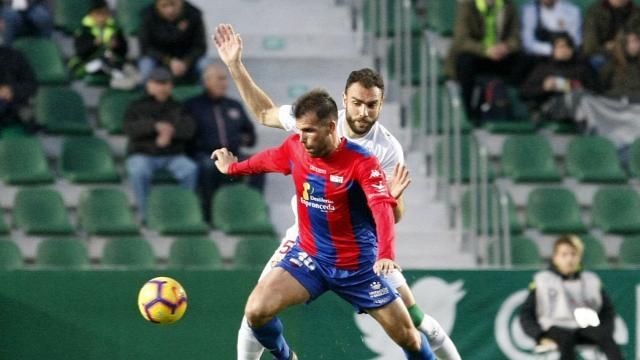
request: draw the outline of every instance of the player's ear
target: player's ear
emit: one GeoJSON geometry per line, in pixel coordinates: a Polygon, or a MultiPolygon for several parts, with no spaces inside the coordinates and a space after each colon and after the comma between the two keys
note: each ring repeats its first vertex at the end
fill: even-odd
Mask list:
{"type": "Polygon", "coordinates": [[[345,109],[346,107],[347,100],[347,96],[346,92],[343,92],[342,97],[342,104],[345,109]]]}

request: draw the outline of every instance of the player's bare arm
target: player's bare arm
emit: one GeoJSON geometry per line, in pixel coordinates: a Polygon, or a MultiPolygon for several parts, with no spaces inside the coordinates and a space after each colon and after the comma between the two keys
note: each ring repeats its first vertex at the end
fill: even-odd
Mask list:
{"type": "Polygon", "coordinates": [[[394,219],[397,224],[400,221],[404,213],[404,199],[403,194],[404,190],[408,187],[411,182],[408,169],[406,165],[398,163],[394,168],[392,176],[389,180],[389,187],[391,195],[397,200],[397,205],[394,209],[394,219]]]}
{"type": "Polygon", "coordinates": [[[266,126],[276,128],[283,128],[278,118],[278,108],[271,99],[255,82],[252,78],[242,62],[241,58],[242,52],[242,40],[239,34],[234,31],[231,25],[227,24],[221,24],[216,28],[213,38],[214,43],[221,59],[225,64],[229,70],[232,78],[237,86],[243,100],[260,123],[266,126]]]}
{"type": "Polygon", "coordinates": [[[236,156],[234,156],[232,152],[225,148],[214,150],[211,156],[211,159],[214,160],[216,166],[220,172],[224,174],[228,174],[231,164],[239,162],[236,156]]]}

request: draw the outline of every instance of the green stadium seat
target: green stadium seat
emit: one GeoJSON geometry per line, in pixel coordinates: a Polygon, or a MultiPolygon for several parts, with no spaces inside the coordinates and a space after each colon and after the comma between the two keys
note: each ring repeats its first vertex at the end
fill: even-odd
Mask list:
{"type": "Polygon", "coordinates": [[[581,182],[607,182],[611,183],[616,182],[627,182],[627,176],[620,164],[614,144],[609,140],[600,136],[581,136],[575,138],[569,143],[565,159],[568,174],[575,178],[581,182]]]}
{"type": "Polygon", "coordinates": [[[0,239],[0,270],[17,269],[23,267],[23,261],[21,252],[18,246],[15,242],[8,239],[0,239]]]}
{"type": "Polygon", "coordinates": [[[153,250],[149,242],[143,238],[137,237],[129,237],[125,238],[114,238],[107,241],[103,250],[101,260],[102,265],[109,267],[128,268],[154,268],[156,259],[153,250]]]}
{"type": "MultiPolygon", "coordinates": [[[[372,2],[376,1],[376,12],[377,26],[375,30],[375,36],[379,37],[383,36],[390,37],[395,35],[395,14],[396,10],[395,8],[397,0],[387,0],[387,31],[386,35],[382,35],[382,26],[381,24],[382,12],[381,8],[383,4],[381,0],[370,0],[368,1],[364,1],[363,12],[363,23],[365,31],[371,31],[371,10],[372,2]]],[[[413,34],[417,34],[426,28],[426,21],[414,8],[411,12],[411,30],[413,34]]]]}
{"type": "Polygon", "coordinates": [[[74,232],[61,195],[56,190],[49,188],[22,188],[16,195],[14,203],[13,216],[15,226],[25,231],[25,233],[37,235],[70,234],[74,232]]]}
{"type": "Polygon", "coordinates": [[[533,133],[537,130],[537,126],[535,122],[531,121],[531,117],[527,105],[520,99],[518,89],[512,86],[507,85],[507,94],[510,100],[513,113],[513,117],[510,119],[499,119],[500,121],[489,121],[484,123],[482,127],[492,133],[499,134],[529,134],[533,133]]]}
{"type": "MultiPolygon", "coordinates": [[[[537,244],[528,237],[521,235],[510,238],[511,246],[511,264],[515,266],[539,267],[542,263],[542,259],[537,244]]],[[[496,264],[496,259],[493,250],[496,243],[491,243],[488,248],[489,260],[488,258],[490,264],[496,264]]]]}
{"type": "Polygon", "coordinates": [[[141,97],[143,93],[139,91],[127,91],[107,89],[100,97],[98,105],[98,122],[100,127],[105,129],[111,134],[123,134],[123,124],[126,111],[131,102],[141,97]]]}
{"type": "Polygon", "coordinates": [[[503,174],[517,182],[553,182],[562,180],[560,172],[555,164],[552,149],[546,138],[540,135],[512,135],[503,143],[501,161],[503,174]]]}
{"type": "MultiPolygon", "coordinates": [[[[476,139],[471,135],[463,134],[460,139],[461,150],[460,157],[460,169],[461,181],[465,183],[469,182],[471,175],[471,159],[470,150],[475,149],[478,168],[478,177],[480,172],[480,158],[476,139]]],[[[445,164],[444,153],[444,142],[440,141],[436,147],[436,166],[438,175],[443,177],[445,164]]],[[[450,183],[455,181],[455,162],[453,148],[454,150],[454,143],[452,138],[449,143],[449,163],[448,167],[450,171],[449,179],[450,183]]],[[[493,180],[495,174],[490,162],[488,165],[487,174],[489,181],[493,180]]]]}
{"type": "Polygon", "coordinates": [[[24,37],[16,39],[13,45],[14,48],[22,52],[33,69],[37,80],[39,84],[55,85],[60,84],[66,84],[68,80],[67,68],[63,61],[63,56],[53,40],[41,37],[24,37]]]}
{"type": "Polygon", "coordinates": [[[458,1],[429,1],[427,9],[427,24],[428,28],[444,36],[451,36],[453,35],[455,19],[456,18],[457,6],[458,1]]]}
{"type": "Polygon", "coordinates": [[[44,240],[38,245],[35,262],[38,267],[43,268],[66,269],[84,269],[88,267],[89,263],[87,248],[84,242],[75,238],[54,238],[44,240]]]}
{"type": "Polygon", "coordinates": [[[137,35],[143,17],[142,12],[144,8],[153,4],[153,0],[118,0],[116,4],[116,19],[125,34],[130,36],[137,35]]]}
{"type": "Polygon", "coordinates": [[[193,238],[177,238],[171,245],[169,253],[168,264],[170,268],[220,268],[222,265],[222,260],[218,248],[213,240],[205,237],[197,237],[193,238]]]}
{"type": "Polygon", "coordinates": [[[640,266],[640,235],[633,236],[625,237],[619,248],[619,263],[622,265],[631,265],[640,266]]]}
{"type": "Polygon", "coordinates": [[[183,102],[187,100],[192,97],[202,94],[204,90],[203,86],[197,85],[179,85],[175,86],[172,92],[172,96],[177,100],[183,102]]]}
{"type": "Polygon", "coordinates": [[[147,224],[149,228],[165,235],[176,234],[205,234],[208,230],[208,226],[203,220],[200,204],[196,194],[189,190],[178,185],[159,185],[152,188],[147,203],[147,224]]]}
{"type": "Polygon", "coordinates": [[[269,219],[268,208],[266,203],[261,194],[256,190],[244,184],[239,184],[221,187],[214,195],[211,206],[212,216],[212,224],[217,228],[227,234],[274,234],[274,229],[269,219]]]}
{"type": "Polygon", "coordinates": [[[640,196],[632,187],[612,187],[610,188],[602,188],[597,191],[594,196],[591,210],[593,226],[597,227],[606,233],[621,234],[627,234],[640,233],[640,196]]]}
{"type": "MultiPolygon", "coordinates": [[[[461,202],[463,227],[468,230],[471,230],[472,224],[472,192],[468,190],[463,195],[461,202]]],[[[511,196],[508,196],[509,230],[513,235],[522,232],[523,228],[518,218],[516,208],[511,196]]],[[[490,234],[494,234],[494,213],[492,203],[492,201],[497,201],[495,192],[493,188],[490,188],[487,197],[487,204],[488,208],[487,217],[487,230],[490,234]]],[[[475,229],[478,233],[482,231],[481,216],[480,210],[481,206],[480,202],[481,202],[480,192],[474,192],[477,198],[476,203],[477,209],[476,214],[475,229]]]]}
{"type": "Polygon", "coordinates": [[[234,258],[234,268],[239,269],[263,269],[267,262],[278,248],[279,244],[278,240],[272,236],[248,236],[239,240],[236,246],[234,258]]]}
{"type": "Polygon", "coordinates": [[[630,145],[628,155],[628,167],[630,174],[636,178],[640,178],[640,138],[638,138],[630,145]]]}
{"type": "Polygon", "coordinates": [[[116,170],[115,162],[112,156],[109,145],[103,139],[92,137],[72,137],[65,140],[62,146],[62,153],[59,161],[60,167],[60,171],[65,178],[70,181],[76,183],[118,182],[120,178],[116,170]]]}
{"type": "Polygon", "coordinates": [[[97,188],[84,191],[81,195],[78,206],[78,217],[80,226],[90,235],[130,235],[139,233],[138,227],[135,222],[133,213],[131,209],[126,195],[118,188],[97,188]]]}
{"type": "Polygon", "coordinates": [[[48,166],[44,151],[37,138],[33,137],[15,137],[0,140],[0,179],[9,184],[21,185],[51,183],[53,178],[48,166]]]}
{"type": "Polygon", "coordinates": [[[91,134],[93,130],[88,120],[84,103],[81,95],[71,88],[57,87],[40,87],[35,98],[35,115],[38,122],[44,126],[46,132],[53,134],[91,134]]]}
{"type": "Polygon", "coordinates": [[[84,0],[64,0],[62,1],[57,1],[53,2],[53,9],[54,25],[67,34],[72,34],[80,27],[82,19],[88,12],[90,4],[90,1],[84,0]]]}
{"type": "MultiPolygon", "coordinates": [[[[424,41],[422,36],[412,36],[411,41],[411,85],[417,86],[421,83],[420,64],[421,59],[420,46],[421,41],[424,41]]],[[[388,55],[388,68],[390,79],[397,79],[395,64],[395,58],[394,54],[395,48],[395,43],[393,43],[389,46],[388,55]]],[[[401,44],[401,54],[404,55],[405,48],[405,42],[403,37],[401,44]]],[[[400,67],[402,74],[405,70],[405,62],[402,60],[400,67]]],[[[402,80],[403,86],[405,83],[404,77],[402,80]]],[[[404,60],[404,56],[400,57],[404,60]]]]}
{"type": "MultiPolygon", "coordinates": [[[[440,103],[438,107],[438,114],[436,118],[436,130],[430,132],[440,134],[444,132],[444,113],[443,108],[446,106],[451,108],[451,104],[445,90],[439,91],[440,103]]],[[[420,114],[422,106],[426,105],[426,101],[420,101],[420,93],[415,93],[412,98],[412,115],[414,127],[418,128],[420,125],[420,114]]],[[[473,128],[473,126],[467,117],[465,112],[463,110],[461,120],[461,132],[466,133],[470,132],[473,128]]],[[[430,131],[432,125],[429,123],[425,125],[430,131]]],[[[453,124],[451,124],[451,131],[453,131],[453,124]]]]}
{"type": "Polygon", "coordinates": [[[608,262],[607,257],[604,246],[600,240],[589,234],[585,234],[580,237],[584,244],[584,252],[582,260],[582,265],[586,268],[600,268],[608,266],[608,262]]]}
{"type": "Polygon", "coordinates": [[[583,222],[581,216],[581,212],[575,196],[570,190],[563,188],[539,188],[530,192],[528,198],[526,208],[526,213],[527,223],[529,227],[533,227],[546,234],[571,233],[582,233],[586,231],[586,227],[583,222]]]}
{"type": "Polygon", "coordinates": [[[0,210],[0,235],[4,235],[9,233],[10,231],[10,229],[5,220],[1,208],[0,210]]]}

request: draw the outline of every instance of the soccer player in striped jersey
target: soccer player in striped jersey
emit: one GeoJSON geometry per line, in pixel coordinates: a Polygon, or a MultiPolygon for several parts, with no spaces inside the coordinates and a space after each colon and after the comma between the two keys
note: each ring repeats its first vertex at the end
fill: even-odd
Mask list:
{"type": "MultiPolygon", "coordinates": [[[[394,136],[381,124],[377,121],[383,103],[384,91],[384,83],[380,76],[371,69],[363,69],[352,72],[347,80],[343,97],[344,109],[338,112],[337,131],[339,135],[362,146],[377,157],[388,180],[391,192],[399,204],[393,209],[396,222],[400,220],[404,209],[402,193],[410,181],[404,162],[402,147],[394,136]]],[[[229,69],[244,101],[263,125],[296,132],[295,121],[291,106],[277,107],[264,91],[257,86],[241,61],[242,43],[240,36],[228,25],[220,25],[216,30],[214,38],[218,53],[229,69]]],[[[411,316],[414,325],[427,336],[432,348],[440,360],[459,360],[460,356],[454,344],[439,323],[420,309],[402,273],[398,270],[388,275],[387,280],[393,288],[397,289],[411,316]]],[[[244,318],[238,336],[238,360],[258,360],[262,352],[262,346],[253,338],[244,318]]],[[[287,230],[286,234],[271,260],[267,264],[260,278],[262,279],[278,261],[282,259],[296,241],[298,233],[297,214],[296,223],[287,230]]],[[[295,212],[295,198],[292,206],[295,212]]]]}
{"type": "Polygon", "coordinates": [[[296,100],[294,113],[298,134],[289,136],[280,146],[262,151],[241,162],[225,148],[213,151],[212,158],[221,173],[232,175],[247,175],[274,172],[292,176],[296,191],[299,231],[298,240],[281,261],[259,282],[250,295],[245,308],[245,317],[256,339],[278,360],[296,359],[283,336],[283,327],[277,315],[290,306],[313,301],[327,291],[332,291],[354,306],[356,310],[370,314],[404,351],[407,359],[436,360],[426,337],[413,326],[409,313],[395,290],[387,283],[385,276],[398,267],[394,260],[395,225],[393,211],[396,201],[390,192],[377,158],[364,148],[337,135],[337,105],[325,90],[313,90],[296,100]]]}

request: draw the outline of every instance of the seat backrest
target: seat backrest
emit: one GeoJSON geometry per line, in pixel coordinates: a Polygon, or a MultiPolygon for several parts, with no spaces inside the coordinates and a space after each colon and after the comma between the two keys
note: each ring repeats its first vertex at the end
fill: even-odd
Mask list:
{"type": "Polygon", "coordinates": [[[89,125],[85,106],[81,95],[71,88],[66,87],[53,86],[51,87],[40,87],[35,99],[35,115],[37,119],[45,128],[49,133],[84,134],[88,134],[92,132],[90,124],[89,125]],[[64,108],[64,112],[59,110],[64,108]]]}
{"type": "Polygon", "coordinates": [[[584,244],[584,252],[582,262],[585,268],[597,268],[608,267],[608,262],[606,252],[604,247],[601,241],[595,237],[589,234],[585,234],[580,236],[580,237],[584,244]]]}
{"type": "Polygon", "coordinates": [[[175,239],[170,248],[168,262],[169,267],[176,268],[192,267],[219,268],[222,264],[221,256],[215,242],[209,238],[203,237],[190,237],[186,238],[179,238],[175,239]]]}
{"type": "Polygon", "coordinates": [[[63,31],[68,34],[72,34],[80,27],[82,19],[88,12],[90,6],[90,2],[85,0],[65,0],[61,1],[57,1],[53,2],[53,9],[54,25],[63,31]]]}
{"type": "Polygon", "coordinates": [[[8,269],[12,269],[21,268],[23,265],[23,261],[22,257],[21,252],[18,246],[15,242],[8,239],[0,239],[0,269],[4,270],[8,269]]]}
{"type": "Polygon", "coordinates": [[[590,169],[598,169],[603,172],[609,172],[618,173],[622,171],[614,144],[609,140],[601,136],[577,136],[569,143],[565,159],[567,170],[570,175],[576,176],[590,169]]]}
{"type": "Polygon", "coordinates": [[[23,182],[31,182],[27,180],[31,177],[52,180],[44,151],[37,138],[33,137],[17,137],[15,138],[8,138],[0,140],[0,178],[6,181],[11,181],[11,179],[22,179],[23,182]]]}
{"type": "Polygon", "coordinates": [[[84,229],[91,233],[98,228],[107,227],[110,225],[128,225],[135,224],[133,212],[130,207],[126,194],[118,188],[96,188],[90,190],[84,191],[80,196],[78,207],[78,215],[80,223],[84,229]]]}
{"type": "Polygon", "coordinates": [[[116,18],[126,35],[137,35],[143,18],[143,12],[144,8],[153,4],[153,0],[119,0],[116,4],[116,18]]]}
{"type": "Polygon", "coordinates": [[[619,261],[621,265],[633,265],[640,266],[640,235],[625,237],[619,249],[619,261]]]}
{"type": "MultiPolygon", "coordinates": [[[[538,246],[533,240],[523,235],[513,236],[510,240],[511,244],[511,264],[515,266],[529,267],[538,267],[542,262],[538,246]]],[[[497,265],[496,246],[496,242],[491,242],[488,248],[489,263],[497,265]]],[[[502,254],[502,260],[504,260],[504,254],[502,254]]]]}
{"type": "Polygon", "coordinates": [[[537,227],[550,223],[554,224],[571,222],[582,223],[581,214],[579,206],[576,197],[570,190],[563,188],[537,188],[529,193],[528,199],[526,207],[527,221],[530,226],[537,227]]]}
{"type": "Polygon", "coordinates": [[[0,235],[9,233],[10,229],[4,218],[3,212],[0,208],[0,235]]]}
{"type": "Polygon", "coordinates": [[[200,205],[197,196],[191,191],[178,185],[159,185],[152,188],[151,192],[147,201],[147,220],[148,226],[152,229],[159,229],[162,224],[198,224],[203,222],[203,217],[200,205]]]}
{"type": "Polygon", "coordinates": [[[247,221],[248,218],[254,221],[263,221],[268,222],[269,220],[267,204],[261,194],[256,190],[244,184],[225,186],[217,190],[213,197],[212,206],[213,225],[221,228],[223,224],[247,221]]]}
{"type": "Polygon", "coordinates": [[[27,228],[35,226],[41,228],[49,226],[56,227],[69,224],[69,218],[64,203],[63,199],[59,192],[51,188],[22,188],[16,195],[14,203],[14,208],[13,213],[16,226],[22,228],[27,228]]]}
{"type": "Polygon", "coordinates": [[[427,10],[427,26],[441,35],[449,36],[453,34],[454,26],[456,17],[458,1],[430,1],[427,10]]]}
{"type": "Polygon", "coordinates": [[[278,240],[271,236],[250,236],[241,238],[237,243],[234,255],[234,267],[237,268],[262,269],[270,258],[278,248],[279,243],[278,240]]]}
{"type": "Polygon", "coordinates": [[[102,94],[99,100],[98,109],[98,121],[100,126],[112,134],[123,134],[123,124],[126,111],[130,103],[142,96],[142,92],[138,91],[125,91],[109,89],[102,94]]]}
{"type": "Polygon", "coordinates": [[[63,173],[68,172],[81,171],[104,172],[111,172],[115,171],[115,163],[113,159],[109,145],[103,140],[99,138],[82,136],[84,137],[69,137],[64,140],[62,147],[62,152],[60,158],[60,168],[63,173]]]}
{"type": "MultiPolygon", "coordinates": [[[[460,165],[459,169],[462,182],[468,181],[471,175],[471,159],[470,150],[473,149],[476,156],[478,167],[478,175],[480,170],[479,159],[478,145],[473,135],[462,135],[460,138],[460,165]]],[[[436,157],[437,171],[439,175],[444,175],[446,161],[448,161],[449,176],[449,180],[452,181],[455,179],[456,169],[454,149],[456,144],[452,137],[449,142],[448,159],[444,159],[445,149],[444,141],[439,142],[436,147],[436,157]]],[[[490,162],[487,169],[489,178],[492,178],[493,174],[490,162]]]]}
{"type": "Polygon", "coordinates": [[[152,268],[155,264],[155,256],[152,248],[150,244],[146,239],[138,237],[129,237],[125,238],[117,238],[109,239],[106,243],[102,254],[101,263],[106,266],[124,267],[131,268],[152,268]]]}
{"type": "Polygon", "coordinates": [[[41,37],[20,37],[13,43],[13,47],[22,52],[33,69],[39,84],[63,84],[67,82],[68,78],[67,69],[63,61],[63,56],[55,43],[52,39],[41,37]]]}
{"type": "MultiPolygon", "coordinates": [[[[472,225],[472,191],[466,191],[463,195],[461,202],[463,224],[466,229],[470,229],[472,225]]],[[[494,202],[498,201],[496,192],[492,187],[489,187],[489,191],[486,195],[487,217],[487,230],[489,233],[493,233],[494,219],[494,202]]],[[[507,206],[509,218],[509,226],[511,233],[518,233],[522,231],[522,226],[518,218],[514,202],[510,195],[507,192],[507,198],[508,204],[507,206]]],[[[475,229],[478,231],[483,231],[482,218],[483,214],[481,210],[482,204],[481,190],[480,192],[475,192],[476,196],[476,213],[475,229]]],[[[497,207],[501,206],[499,202],[497,207]]]]}
{"type": "Polygon", "coordinates": [[[629,156],[628,167],[631,174],[636,178],[640,178],[640,138],[637,138],[631,145],[629,149],[629,156]]]}
{"type": "Polygon", "coordinates": [[[591,210],[593,225],[599,227],[606,229],[612,226],[616,228],[632,226],[640,230],[640,196],[632,187],[614,187],[602,188],[597,191],[594,196],[591,210]]]}
{"type": "Polygon", "coordinates": [[[75,238],[54,238],[44,240],[37,246],[36,265],[44,267],[79,269],[87,267],[89,263],[89,259],[87,249],[84,242],[75,238]]]}
{"type": "Polygon", "coordinates": [[[512,135],[507,138],[503,144],[501,158],[502,169],[507,176],[511,176],[516,171],[523,168],[536,169],[543,171],[553,171],[556,167],[553,156],[553,152],[549,143],[542,135],[512,135]]]}
{"type": "Polygon", "coordinates": [[[192,97],[199,95],[204,91],[202,86],[198,85],[180,85],[175,87],[172,91],[172,96],[178,101],[184,102],[185,101],[192,97]]]}

